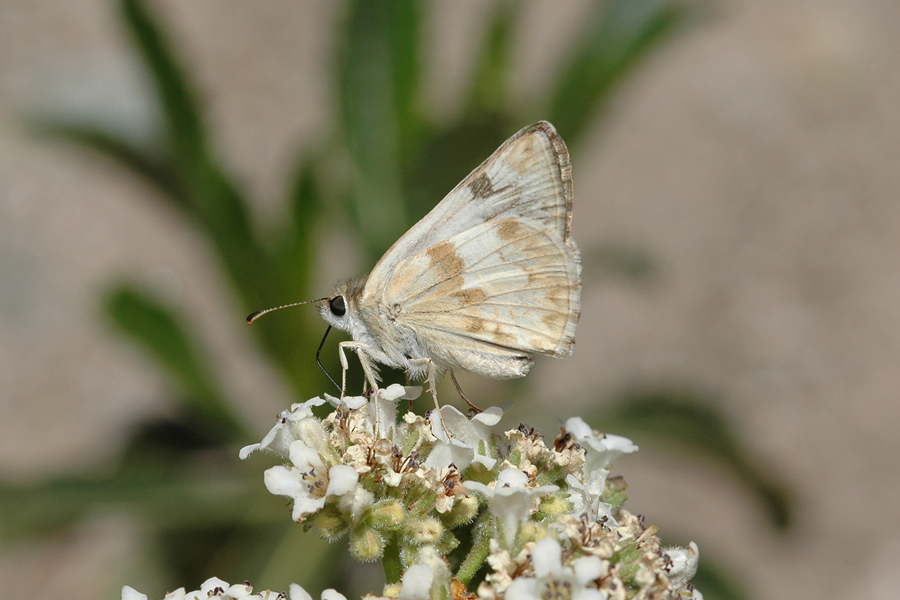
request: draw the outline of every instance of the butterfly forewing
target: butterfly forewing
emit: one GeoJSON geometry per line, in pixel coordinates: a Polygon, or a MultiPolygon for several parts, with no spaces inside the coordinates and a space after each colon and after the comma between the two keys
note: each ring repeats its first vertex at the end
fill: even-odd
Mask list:
{"type": "Polygon", "coordinates": [[[377,263],[368,277],[364,297],[373,302],[380,301],[379,296],[399,264],[429,247],[490,220],[508,217],[532,222],[535,227],[555,235],[570,247],[573,260],[577,262],[577,248],[569,238],[573,202],[571,169],[568,153],[564,143],[550,123],[542,121],[525,128],[513,136],[461,182],[427,215],[398,240],[377,263]]]}
{"type": "Polygon", "coordinates": [[[367,279],[361,302],[372,307],[378,304],[390,312],[395,325],[408,327],[445,366],[455,366],[494,377],[524,376],[530,364],[529,351],[564,357],[571,353],[580,307],[580,261],[576,246],[569,238],[572,204],[571,170],[565,146],[550,124],[542,121],[517,133],[476,169],[386,253],[367,279]]]}

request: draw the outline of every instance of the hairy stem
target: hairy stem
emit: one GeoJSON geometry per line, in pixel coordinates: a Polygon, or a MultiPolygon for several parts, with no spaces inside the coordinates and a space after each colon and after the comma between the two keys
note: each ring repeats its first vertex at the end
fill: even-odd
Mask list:
{"type": "Polygon", "coordinates": [[[403,570],[401,562],[399,536],[392,535],[385,547],[382,559],[382,563],[386,581],[389,584],[400,582],[403,570]]]}
{"type": "Polygon", "coordinates": [[[470,550],[457,571],[456,578],[461,582],[467,586],[483,564],[489,554],[490,548],[490,541],[494,532],[493,521],[490,511],[484,511],[474,529],[474,534],[470,550]]]}

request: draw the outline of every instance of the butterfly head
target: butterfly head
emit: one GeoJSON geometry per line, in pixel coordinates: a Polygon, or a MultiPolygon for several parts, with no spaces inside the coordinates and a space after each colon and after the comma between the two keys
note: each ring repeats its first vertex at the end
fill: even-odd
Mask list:
{"type": "Polygon", "coordinates": [[[362,282],[358,280],[349,280],[340,282],[335,286],[335,290],[331,297],[323,299],[318,302],[318,310],[321,317],[330,325],[338,329],[352,333],[357,324],[357,301],[362,290],[362,282]]]}

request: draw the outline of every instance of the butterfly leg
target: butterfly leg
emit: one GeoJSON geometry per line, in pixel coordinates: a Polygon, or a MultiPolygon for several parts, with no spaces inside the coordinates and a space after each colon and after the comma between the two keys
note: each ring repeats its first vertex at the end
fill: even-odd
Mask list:
{"type": "Polygon", "coordinates": [[[373,392],[378,390],[376,371],[365,352],[365,347],[362,343],[354,341],[345,341],[339,343],[339,356],[342,367],[342,397],[346,391],[346,381],[349,364],[346,357],[345,349],[349,349],[356,352],[365,376],[365,383],[371,386],[373,392]]]}
{"type": "Polygon", "coordinates": [[[429,386],[429,391],[433,398],[435,406],[435,412],[437,415],[440,427],[446,439],[439,437],[444,441],[449,441],[450,433],[445,424],[440,410],[440,406],[437,397],[436,385],[437,373],[437,369],[433,361],[428,358],[411,359],[410,364],[417,366],[427,366],[427,379],[429,386]]]}
{"type": "Polygon", "coordinates": [[[481,409],[472,403],[463,392],[459,383],[458,382],[452,369],[451,368],[450,373],[451,379],[457,391],[460,396],[474,413],[477,414],[483,412],[483,409],[481,409]]]}

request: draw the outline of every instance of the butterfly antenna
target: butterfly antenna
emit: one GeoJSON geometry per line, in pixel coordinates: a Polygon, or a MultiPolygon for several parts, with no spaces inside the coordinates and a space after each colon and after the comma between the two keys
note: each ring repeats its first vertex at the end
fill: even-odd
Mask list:
{"type": "Polygon", "coordinates": [[[343,391],[342,387],[338,385],[322,364],[320,360],[320,355],[326,339],[333,326],[329,325],[321,341],[316,353],[316,361],[317,365],[321,368],[328,378],[335,386],[343,397],[343,391]]]}
{"type": "Polygon", "coordinates": [[[320,298],[320,299],[298,302],[270,308],[254,312],[247,316],[246,321],[248,325],[256,320],[263,315],[271,312],[285,308],[301,305],[312,303],[316,303],[324,300],[328,300],[328,298],[320,298]]]}

